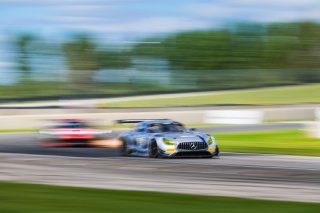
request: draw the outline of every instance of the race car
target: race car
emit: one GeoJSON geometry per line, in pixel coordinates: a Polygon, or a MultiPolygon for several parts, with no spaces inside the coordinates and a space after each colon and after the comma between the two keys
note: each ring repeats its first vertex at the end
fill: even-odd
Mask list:
{"type": "Polygon", "coordinates": [[[124,156],[132,155],[145,156],[152,158],[169,157],[204,157],[211,158],[219,155],[219,149],[214,137],[204,133],[196,132],[195,129],[188,129],[181,123],[173,120],[163,119],[158,119],[154,120],[121,120],[117,123],[137,123],[134,129],[120,135],[119,138],[123,143],[122,152],[124,156]]]}
{"type": "Polygon", "coordinates": [[[65,119],[55,119],[51,120],[52,124],[43,129],[39,131],[39,137],[41,145],[46,147],[63,146],[61,147],[72,146],[87,146],[102,147],[106,147],[119,144],[119,141],[111,137],[112,130],[105,130],[96,128],[90,125],[85,119],[69,118],[65,119]]]}

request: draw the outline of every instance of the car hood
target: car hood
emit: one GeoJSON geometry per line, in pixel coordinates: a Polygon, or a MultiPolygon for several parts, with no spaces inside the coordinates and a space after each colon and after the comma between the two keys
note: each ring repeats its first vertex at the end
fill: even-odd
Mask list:
{"type": "Polygon", "coordinates": [[[172,133],[164,133],[156,135],[158,137],[163,137],[172,140],[177,140],[179,141],[184,140],[188,141],[189,140],[195,140],[204,141],[204,142],[208,140],[209,136],[205,134],[197,132],[176,132],[172,133]]]}

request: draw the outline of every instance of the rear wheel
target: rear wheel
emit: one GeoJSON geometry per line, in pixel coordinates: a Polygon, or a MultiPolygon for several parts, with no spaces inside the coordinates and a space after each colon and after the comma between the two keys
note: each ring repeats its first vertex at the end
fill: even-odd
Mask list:
{"type": "Polygon", "coordinates": [[[125,140],[125,139],[122,138],[121,141],[122,141],[121,154],[123,156],[128,156],[130,154],[128,148],[127,149],[127,144],[125,140]]]}

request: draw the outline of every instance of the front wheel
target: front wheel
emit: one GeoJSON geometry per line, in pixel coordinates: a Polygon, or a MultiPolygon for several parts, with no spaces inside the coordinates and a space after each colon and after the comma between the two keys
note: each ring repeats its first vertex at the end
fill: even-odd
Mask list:
{"type": "Polygon", "coordinates": [[[159,150],[158,146],[157,145],[156,141],[152,141],[149,148],[149,157],[152,158],[156,158],[160,157],[159,150]]]}
{"type": "Polygon", "coordinates": [[[216,145],[216,150],[214,156],[219,156],[220,155],[220,151],[218,145],[216,145]]]}

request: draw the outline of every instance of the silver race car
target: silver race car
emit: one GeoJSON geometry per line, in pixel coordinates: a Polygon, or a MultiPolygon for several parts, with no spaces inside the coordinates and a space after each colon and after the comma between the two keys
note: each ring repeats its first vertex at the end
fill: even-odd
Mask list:
{"type": "Polygon", "coordinates": [[[120,120],[119,123],[137,123],[135,128],[132,130],[124,133],[120,135],[120,139],[123,143],[123,155],[126,156],[132,154],[140,156],[147,156],[151,158],[166,157],[204,157],[211,158],[219,155],[219,149],[213,136],[195,131],[195,129],[187,129],[184,125],[179,122],[171,120],[164,119],[162,120],[120,120]]]}

